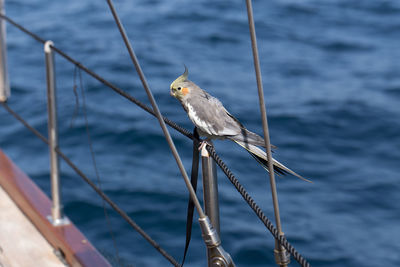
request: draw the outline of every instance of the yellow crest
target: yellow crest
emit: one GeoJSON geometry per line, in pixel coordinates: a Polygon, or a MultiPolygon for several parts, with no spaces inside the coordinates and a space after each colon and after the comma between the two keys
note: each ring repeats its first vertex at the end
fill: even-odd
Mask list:
{"type": "Polygon", "coordinates": [[[185,69],[184,73],[180,76],[173,82],[171,83],[170,88],[173,88],[174,84],[186,81],[188,77],[188,70],[185,64],[185,69]]]}

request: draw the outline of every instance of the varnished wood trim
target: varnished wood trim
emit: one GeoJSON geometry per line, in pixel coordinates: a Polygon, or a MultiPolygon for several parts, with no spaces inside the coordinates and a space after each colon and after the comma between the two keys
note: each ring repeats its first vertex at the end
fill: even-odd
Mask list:
{"type": "Polygon", "coordinates": [[[50,244],[56,249],[61,250],[64,255],[66,260],[71,266],[94,267],[112,267],[105,259],[93,246],[86,238],[75,226],[72,222],[66,226],[54,226],[48,221],[47,216],[51,214],[51,201],[31,179],[25,174],[0,150],[0,186],[7,192],[10,197],[50,244]]]}

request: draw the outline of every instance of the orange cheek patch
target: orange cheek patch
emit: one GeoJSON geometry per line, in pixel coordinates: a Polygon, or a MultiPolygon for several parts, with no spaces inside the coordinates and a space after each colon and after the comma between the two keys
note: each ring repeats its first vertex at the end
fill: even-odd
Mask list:
{"type": "Polygon", "coordinates": [[[182,88],[182,93],[183,95],[187,95],[189,93],[189,89],[187,88],[182,88]]]}

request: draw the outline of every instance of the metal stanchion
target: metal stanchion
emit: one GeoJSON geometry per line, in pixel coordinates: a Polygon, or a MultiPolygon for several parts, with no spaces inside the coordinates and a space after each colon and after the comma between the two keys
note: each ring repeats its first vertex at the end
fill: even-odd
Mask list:
{"type": "Polygon", "coordinates": [[[212,225],[219,235],[220,233],[219,210],[218,191],[217,176],[216,169],[216,165],[214,161],[210,156],[204,145],[201,151],[202,164],[203,186],[204,207],[206,215],[209,217],[212,225]]]}
{"type": "MultiPolygon", "coordinates": [[[[205,213],[209,218],[208,222],[204,222],[212,225],[214,233],[203,233],[203,237],[206,242],[207,248],[207,258],[209,267],[231,267],[235,266],[230,256],[220,245],[221,242],[219,237],[220,235],[219,210],[217,177],[216,172],[216,165],[214,161],[210,156],[206,148],[206,145],[203,145],[201,150],[203,183],[203,192],[205,213]],[[208,239],[213,241],[214,245],[211,245],[212,242],[207,242],[208,239]],[[211,238],[204,238],[208,235],[211,238]]],[[[200,225],[202,221],[200,217],[200,225]]]]}
{"type": "Polygon", "coordinates": [[[47,41],[44,46],[46,66],[47,86],[47,96],[48,118],[48,137],[49,141],[50,163],[51,186],[52,204],[52,214],[48,218],[54,226],[70,224],[68,220],[63,214],[63,207],[61,199],[60,187],[59,164],[58,156],[55,149],[58,147],[58,137],[57,120],[56,103],[55,80],[54,57],[51,47],[54,43],[51,41],[47,41]]]}
{"type": "MultiPolygon", "coordinates": [[[[216,166],[214,160],[210,156],[205,146],[203,146],[201,151],[202,165],[203,190],[203,194],[205,214],[210,218],[210,221],[218,236],[220,236],[219,207],[218,196],[218,188],[216,170],[216,166]]],[[[207,252],[208,266],[234,266],[229,254],[225,252],[221,255],[219,250],[211,247],[207,247],[207,252]]]]}
{"type": "MultiPolygon", "coordinates": [[[[0,102],[5,102],[10,96],[10,87],[8,77],[7,61],[6,46],[6,32],[5,23],[3,19],[0,19],[0,74],[0,102]]],[[[0,13],[5,16],[4,4],[4,0],[0,0],[0,13]]]]}

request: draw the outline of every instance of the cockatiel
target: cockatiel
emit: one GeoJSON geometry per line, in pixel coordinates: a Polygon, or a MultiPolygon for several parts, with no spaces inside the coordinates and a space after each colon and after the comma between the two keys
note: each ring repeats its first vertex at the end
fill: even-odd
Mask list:
{"type": "MultiPolygon", "coordinates": [[[[205,91],[188,79],[188,70],[185,66],[185,72],[174,81],[170,86],[170,94],[174,97],[179,100],[190,119],[197,128],[200,136],[205,136],[206,140],[217,139],[229,139],[235,142],[244,148],[268,171],[266,153],[257,146],[265,147],[264,139],[260,136],[246,129],[241,122],[228,112],[219,100],[205,91]]],[[[305,181],[309,181],[274,159],[273,158],[274,171],[279,174],[289,173],[305,181]]]]}

